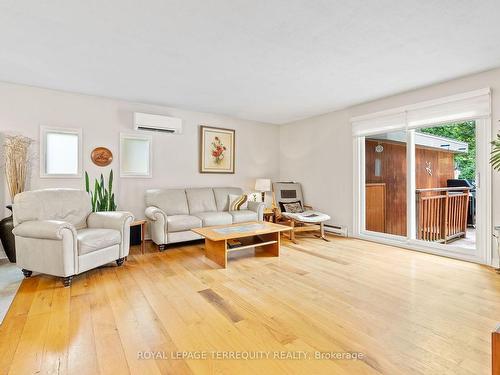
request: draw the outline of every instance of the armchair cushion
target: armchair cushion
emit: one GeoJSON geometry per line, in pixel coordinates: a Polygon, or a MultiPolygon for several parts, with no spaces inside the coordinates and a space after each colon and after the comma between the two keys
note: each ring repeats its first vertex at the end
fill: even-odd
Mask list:
{"type": "Polygon", "coordinates": [[[86,228],[86,219],[91,211],[91,204],[89,196],[87,192],[81,190],[69,189],[43,189],[23,192],[16,195],[14,199],[14,224],[15,226],[26,221],[41,220],[52,220],[68,222],[78,229],[86,228]]]}
{"type": "Polygon", "coordinates": [[[77,242],[78,252],[80,256],[115,245],[119,245],[121,241],[121,235],[118,230],[110,229],[104,229],[90,228],[77,231],[77,242]]]}
{"type": "Polygon", "coordinates": [[[318,223],[330,220],[330,216],[317,211],[304,211],[306,212],[298,213],[292,213],[282,212],[281,215],[286,218],[294,220],[299,222],[310,223],[318,223]]]}
{"type": "Polygon", "coordinates": [[[28,238],[32,238],[56,240],[62,240],[63,236],[62,232],[65,230],[69,230],[76,236],[76,231],[75,227],[71,224],[67,222],[54,220],[33,220],[31,221],[26,221],[18,225],[13,229],[12,233],[17,236],[28,238]]]}
{"type": "Polygon", "coordinates": [[[202,221],[199,217],[188,215],[173,215],[167,217],[167,226],[168,232],[176,232],[189,230],[195,228],[200,228],[202,225],[202,221]]]}

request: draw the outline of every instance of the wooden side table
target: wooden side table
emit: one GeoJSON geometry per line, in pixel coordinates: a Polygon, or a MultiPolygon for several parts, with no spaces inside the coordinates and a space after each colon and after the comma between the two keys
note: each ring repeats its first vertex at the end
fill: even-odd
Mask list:
{"type": "Polygon", "coordinates": [[[141,227],[141,254],[144,254],[145,252],[145,236],[147,221],[146,219],[142,219],[132,222],[130,226],[136,226],[140,225],[141,227]]]}
{"type": "Polygon", "coordinates": [[[265,208],[264,211],[263,217],[264,221],[268,221],[269,222],[275,223],[275,215],[273,210],[269,208],[265,208]]]}

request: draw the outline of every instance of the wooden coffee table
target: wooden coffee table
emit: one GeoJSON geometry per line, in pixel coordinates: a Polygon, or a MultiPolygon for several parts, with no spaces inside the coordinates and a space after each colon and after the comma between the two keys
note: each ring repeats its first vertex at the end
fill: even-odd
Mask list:
{"type": "Polygon", "coordinates": [[[227,255],[231,252],[252,248],[259,248],[269,253],[274,256],[279,256],[280,252],[280,233],[284,231],[289,231],[292,227],[266,222],[248,222],[229,225],[216,226],[192,229],[193,232],[205,237],[205,248],[207,257],[225,269],[227,265],[227,255]],[[231,245],[232,239],[241,243],[235,246],[231,245]]]}

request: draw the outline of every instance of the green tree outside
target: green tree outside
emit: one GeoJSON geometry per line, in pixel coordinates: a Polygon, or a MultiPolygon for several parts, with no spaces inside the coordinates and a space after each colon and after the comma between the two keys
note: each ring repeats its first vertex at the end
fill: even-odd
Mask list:
{"type": "Polygon", "coordinates": [[[424,128],[419,130],[420,132],[448,138],[468,143],[468,153],[457,153],[454,157],[455,163],[460,171],[459,179],[475,180],[476,171],[476,146],[475,121],[468,121],[464,122],[454,123],[447,125],[429,128],[424,128]]]}

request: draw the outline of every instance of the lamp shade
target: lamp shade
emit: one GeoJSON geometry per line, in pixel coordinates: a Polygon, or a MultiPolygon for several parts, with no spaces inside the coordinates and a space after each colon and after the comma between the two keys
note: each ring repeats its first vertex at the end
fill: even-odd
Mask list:
{"type": "Polygon", "coordinates": [[[257,179],[255,185],[255,189],[256,191],[265,192],[271,191],[271,180],[269,179],[257,179]]]}

